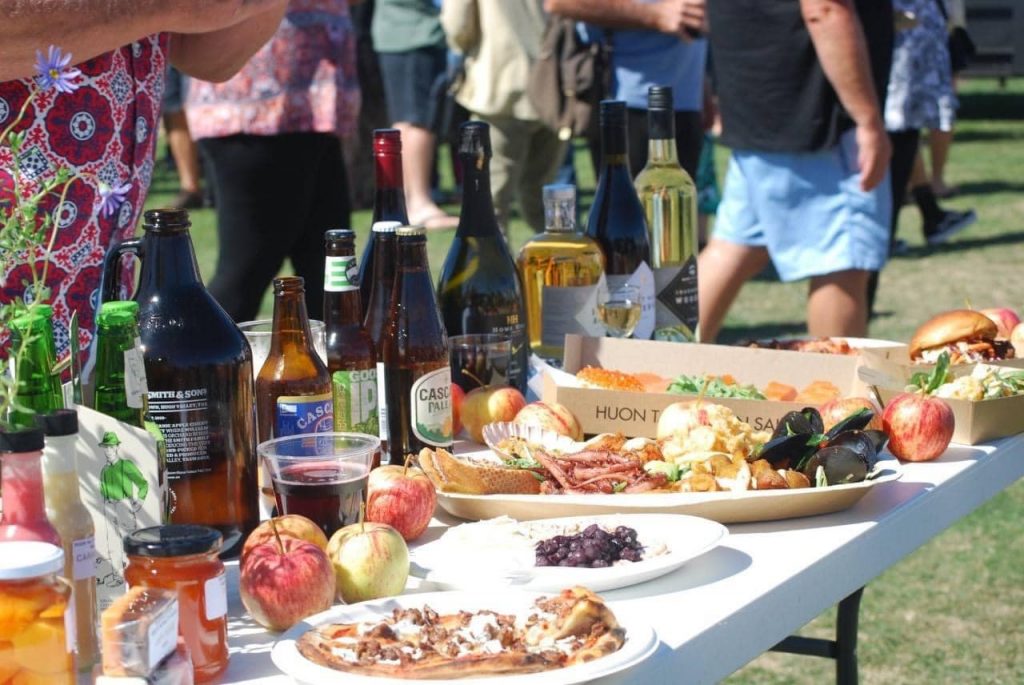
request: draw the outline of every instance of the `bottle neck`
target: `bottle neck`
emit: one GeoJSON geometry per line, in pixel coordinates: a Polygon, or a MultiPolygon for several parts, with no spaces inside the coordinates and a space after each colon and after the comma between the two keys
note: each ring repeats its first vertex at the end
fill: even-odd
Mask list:
{"type": "MultiPolygon", "coordinates": [[[[43,454],[42,467],[44,472],[49,475],[58,474],[77,474],[76,458],[78,434],[54,436],[46,436],[46,444],[43,454]]],[[[79,493],[76,489],[73,494],[77,502],[79,493]]]]}
{"type": "Polygon", "coordinates": [[[428,274],[428,257],[425,237],[412,240],[399,240],[396,247],[397,261],[396,281],[401,278],[422,273],[428,274]]]}
{"type": "Polygon", "coordinates": [[[282,355],[286,347],[301,350],[305,350],[311,354],[315,354],[312,343],[312,338],[303,289],[289,289],[275,293],[272,337],[270,355],[282,355]]]}
{"type": "Polygon", "coordinates": [[[628,147],[625,125],[603,125],[600,130],[602,157],[602,166],[614,164],[628,164],[628,147]]]}
{"type": "Polygon", "coordinates": [[[202,285],[201,279],[194,249],[188,228],[181,226],[172,227],[147,228],[142,243],[142,265],[139,288],[140,298],[149,294],[153,291],[168,285],[184,286],[189,285],[202,285]]]}
{"type": "Polygon", "coordinates": [[[463,201],[456,236],[461,237],[501,237],[501,232],[495,215],[490,185],[489,165],[490,159],[487,155],[460,154],[459,158],[461,163],[463,184],[463,201]]]}
{"type": "Polygon", "coordinates": [[[678,163],[678,156],[675,138],[675,127],[674,112],[661,109],[649,109],[648,113],[649,145],[648,157],[651,162],[658,163],[678,163]]]}
{"type": "MultiPolygon", "coordinates": [[[[386,220],[395,220],[404,223],[408,222],[404,191],[402,160],[401,153],[378,151],[375,155],[375,189],[373,211],[373,221],[386,220]]],[[[376,240],[376,235],[371,237],[376,240]]]]}
{"type": "Polygon", "coordinates": [[[347,250],[329,251],[326,257],[324,301],[324,319],[329,325],[348,326],[361,324],[362,308],[359,288],[351,278],[356,271],[354,254],[344,254],[347,250]]]}

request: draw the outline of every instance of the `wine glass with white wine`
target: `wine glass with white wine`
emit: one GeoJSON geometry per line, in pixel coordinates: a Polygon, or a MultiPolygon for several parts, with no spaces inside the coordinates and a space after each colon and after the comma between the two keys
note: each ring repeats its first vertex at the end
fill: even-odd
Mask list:
{"type": "Polygon", "coordinates": [[[609,337],[628,338],[632,336],[640,320],[641,314],[640,289],[633,285],[625,284],[615,289],[603,291],[598,300],[598,317],[604,326],[609,337]]]}

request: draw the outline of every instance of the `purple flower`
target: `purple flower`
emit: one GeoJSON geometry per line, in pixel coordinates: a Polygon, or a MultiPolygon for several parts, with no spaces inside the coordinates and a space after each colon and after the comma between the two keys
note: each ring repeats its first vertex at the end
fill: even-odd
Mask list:
{"type": "Polygon", "coordinates": [[[125,198],[131,187],[131,183],[120,184],[113,187],[101,181],[98,188],[100,197],[99,196],[100,209],[104,217],[110,217],[119,209],[124,202],[125,198]]]}
{"type": "Polygon", "coordinates": [[[71,93],[81,85],[75,82],[81,75],[81,70],[69,66],[71,59],[71,53],[64,54],[59,47],[51,45],[48,50],[48,54],[44,56],[40,50],[36,51],[37,61],[35,66],[37,74],[37,81],[40,87],[45,90],[53,88],[60,92],[71,93]]]}

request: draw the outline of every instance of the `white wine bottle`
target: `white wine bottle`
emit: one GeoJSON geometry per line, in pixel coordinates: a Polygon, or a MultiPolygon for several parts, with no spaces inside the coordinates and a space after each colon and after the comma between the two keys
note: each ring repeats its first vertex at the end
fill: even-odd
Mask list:
{"type": "Polygon", "coordinates": [[[651,259],[655,284],[655,340],[680,341],[699,341],[697,277],[697,194],[694,182],[678,161],[675,136],[673,95],[669,86],[651,86],[648,92],[649,151],[647,164],[635,179],[634,186],[643,206],[650,233],[651,259]]]}

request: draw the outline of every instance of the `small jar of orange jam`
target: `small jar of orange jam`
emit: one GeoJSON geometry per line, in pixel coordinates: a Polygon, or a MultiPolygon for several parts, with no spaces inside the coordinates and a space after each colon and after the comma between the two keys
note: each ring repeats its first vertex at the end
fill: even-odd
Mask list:
{"type": "Polygon", "coordinates": [[[128,561],[124,576],[129,587],[140,586],[163,588],[177,591],[179,602],[179,633],[190,650],[195,672],[196,684],[211,681],[223,672],[228,665],[226,576],[224,565],[217,556],[222,544],[222,536],[217,530],[205,526],[176,524],[140,529],[125,537],[124,546],[128,561]]]}
{"type": "Polygon", "coordinates": [[[34,541],[0,541],[0,683],[45,683],[49,685],[75,685],[74,649],[74,611],[68,611],[72,586],[56,575],[64,569],[63,548],[47,543],[34,541]]]}

